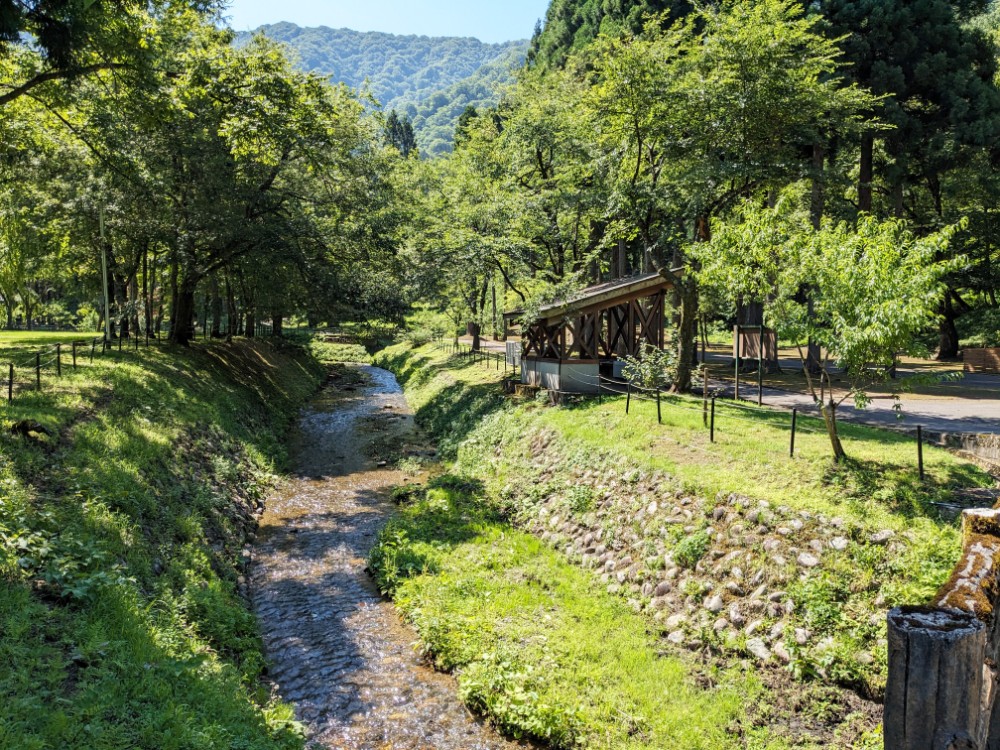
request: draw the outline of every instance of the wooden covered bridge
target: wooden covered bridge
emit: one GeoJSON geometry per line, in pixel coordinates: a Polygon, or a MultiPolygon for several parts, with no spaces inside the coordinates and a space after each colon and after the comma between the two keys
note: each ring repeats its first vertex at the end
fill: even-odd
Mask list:
{"type": "MultiPolygon", "coordinates": [[[[673,283],[658,273],[648,273],[611,281],[587,288],[573,297],[543,306],[536,321],[525,326],[522,333],[521,366],[522,383],[551,390],[574,393],[592,393],[598,390],[599,376],[620,375],[620,359],[626,356],[638,356],[647,344],[661,349],[664,344],[665,306],[667,293],[673,283]]],[[[517,320],[523,313],[511,312],[505,316],[508,321],[517,320]]]]}

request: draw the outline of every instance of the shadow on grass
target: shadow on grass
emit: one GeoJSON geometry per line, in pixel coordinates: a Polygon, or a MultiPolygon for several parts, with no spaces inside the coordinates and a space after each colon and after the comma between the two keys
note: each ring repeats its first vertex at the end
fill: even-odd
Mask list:
{"type": "Polygon", "coordinates": [[[0,681],[0,696],[18,695],[18,703],[0,718],[0,747],[38,737],[42,747],[163,747],[153,738],[174,737],[185,747],[215,747],[223,736],[256,749],[300,745],[293,727],[271,728],[246,691],[263,665],[254,619],[240,599],[237,588],[238,562],[262,474],[281,453],[281,431],[320,380],[320,370],[303,357],[287,356],[265,344],[245,342],[108,354],[70,374],[54,388],[19,399],[5,414],[6,420],[35,419],[50,431],[52,440],[42,441],[0,432],[1,472],[22,500],[0,503],[0,536],[24,540],[15,560],[0,546],[0,572],[6,592],[22,605],[0,611],[0,662],[19,665],[0,681]],[[208,652],[219,654],[221,666],[205,668],[208,652]],[[58,712],[50,715],[54,695],[60,695],[58,712]]]}

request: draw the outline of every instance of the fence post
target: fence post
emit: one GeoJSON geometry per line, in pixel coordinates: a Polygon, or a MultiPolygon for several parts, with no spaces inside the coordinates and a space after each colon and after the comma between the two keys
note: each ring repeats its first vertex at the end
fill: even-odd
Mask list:
{"type": "Polygon", "coordinates": [[[94,354],[96,346],[96,340],[92,340],[91,344],[90,359],[90,363],[92,364],[93,362],[94,354]]]}
{"type": "Polygon", "coordinates": [[[922,426],[918,425],[917,430],[918,465],[919,473],[919,477],[921,481],[924,481],[925,477],[923,454],[922,426]]]}
{"type": "Polygon", "coordinates": [[[715,442],[715,413],[716,399],[713,397],[711,400],[710,425],[710,442],[713,443],[715,442]]]}
{"type": "Polygon", "coordinates": [[[119,353],[122,351],[123,341],[123,336],[122,338],[120,331],[118,341],[119,341],[119,345],[118,349],[119,353]]]}
{"type": "Polygon", "coordinates": [[[794,458],[795,452],[795,442],[797,422],[797,409],[793,408],[792,417],[791,433],[790,452],[790,457],[794,458]]]}
{"type": "Polygon", "coordinates": [[[708,405],[709,383],[709,369],[707,365],[703,363],[702,367],[703,381],[703,426],[708,427],[708,405]]]}
{"type": "Polygon", "coordinates": [[[72,351],[72,366],[75,371],[77,368],[77,342],[73,341],[71,345],[72,351]]]}
{"type": "Polygon", "coordinates": [[[661,393],[658,385],[656,389],[657,407],[658,424],[662,424],[661,407],[661,393]]]}
{"type": "Polygon", "coordinates": [[[631,390],[631,381],[627,381],[627,392],[626,411],[627,416],[630,410],[631,390]]]}
{"type": "Polygon", "coordinates": [[[8,403],[12,403],[13,394],[14,372],[14,365],[12,362],[9,366],[8,389],[8,403]]]}
{"type": "Polygon", "coordinates": [[[41,391],[40,378],[41,367],[40,358],[40,353],[36,352],[35,360],[36,378],[36,390],[41,391]]]}
{"type": "Polygon", "coordinates": [[[57,377],[61,377],[61,344],[57,342],[56,347],[56,355],[57,373],[57,377]]]}
{"type": "Polygon", "coordinates": [[[904,607],[893,609],[888,615],[888,671],[883,723],[885,750],[981,750],[987,746],[983,741],[987,722],[981,721],[981,700],[983,695],[984,663],[987,647],[987,626],[973,613],[959,610],[928,607],[904,607]]]}

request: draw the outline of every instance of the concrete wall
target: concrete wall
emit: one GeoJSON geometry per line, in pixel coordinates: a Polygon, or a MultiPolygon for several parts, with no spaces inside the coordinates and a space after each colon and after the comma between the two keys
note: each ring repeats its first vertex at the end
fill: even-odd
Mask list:
{"type": "Polygon", "coordinates": [[[521,363],[522,383],[545,389],[572,393],[593,394],[598,393],[599,363],[579,363],[563,362],[560,367],[560,362],[524,358],[521,363]]]}

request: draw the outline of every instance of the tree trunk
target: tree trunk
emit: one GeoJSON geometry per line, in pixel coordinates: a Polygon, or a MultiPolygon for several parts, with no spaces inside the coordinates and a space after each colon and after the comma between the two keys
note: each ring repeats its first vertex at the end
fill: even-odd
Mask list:
{"type": "Polygon", "coordinates": [[[274,311],[272,314],[272,337],[281,337],[283,334],[283,315],[274,311]]]}
{"type": "Polygon", "coordinates": [[[253,338],[256,333],[256,322],[255,313],[251,311],[246,312],[245,335],[248,338],[253,338]]]}
{"type": "Polygon", "coordinates": [[[936,357],[937,361],[944,361],[957,359],[959,354],[959,336],[956,325],[957,315],[950,293],[947,293],[942,304],[941,315],[939,326],[939,345],[936,357]]]}
{"type": "Polygon", "coordinates": [[[838,425],[836,419],[836,405],[831,398],[830,403],[821,406],[821,411],[831,443],[834,455],[834,461],[839,464],[846,458],[846,454],[844,450],[839,436],[838,425]]]}
{"type": "Polygon", "coordinates": [[[189,345],[194,336],[195,296],[197,282],[186,279],[178,287],[171,323],[170,342],[185,346],[189,345]]]}
{"type": "Polygon", "coordinates": [[[863,133],[861,140],[858,193],[858,208],[860,212],[872,213],[872,192],[873,170],[874,135],[872,131],[868,130],[863,133]]]}
{"type": "Polygon", "coordinates": [[[212,275],[210,283],[211,304],[212,314],[212,321],[211,334],[212,338],[220,338],[222,334],[221,332],[222,316],[222,302],[217,275],[212,275]]]}
{"type": "Polygon", "coordinates": [[[476,351],[479,351],[481,347],[481,342],[480,338],[481,334],[481,326],[477,323],[469,323],[469,332],[473,339],[472,349],[476,351]]]}

